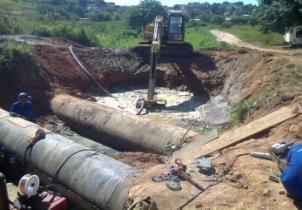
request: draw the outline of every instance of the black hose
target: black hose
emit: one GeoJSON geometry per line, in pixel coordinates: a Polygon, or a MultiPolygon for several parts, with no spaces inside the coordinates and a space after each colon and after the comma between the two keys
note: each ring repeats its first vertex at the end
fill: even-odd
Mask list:
{"type": "Polygon", "coordinates": [[[90,149],[85,149],[79,150],[73,153],[67,157],[57,170],[52,180],[54,182],[57,178],[57,177],[59,174],[61,170],[69,159],[75,155],[81,152],[87,151],[91,151],[96,153],[97,154],[99,153],[93,149],[88,148],[90,149]]]}

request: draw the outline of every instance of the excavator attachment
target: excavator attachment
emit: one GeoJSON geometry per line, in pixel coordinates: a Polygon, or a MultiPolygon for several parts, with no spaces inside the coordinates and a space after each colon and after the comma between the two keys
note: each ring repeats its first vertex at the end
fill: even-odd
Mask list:
{"type": "MultiPolygon", "coordinates": [[[[160,56],[163,57],[191,57],[193,53],[193,48],[191,44],[184,42],[183,43],[179,43],[175,44],[176,43],[171,44],[167,43],[162,43],[161,45],[160,52],[160,56]]],[[[151,44],[146,42],[141,42],[139,45],[134,48],[134,51],[141,55],[148,56],[150,55],[151,44]]]]}

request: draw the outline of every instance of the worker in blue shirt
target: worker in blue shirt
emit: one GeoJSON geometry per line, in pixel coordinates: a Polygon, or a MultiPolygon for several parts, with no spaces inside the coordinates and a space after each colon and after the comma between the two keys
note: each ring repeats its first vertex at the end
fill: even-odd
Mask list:
{"type": "Polygon", "coordinates": [[[17,97],[18,101],[12,104],[10,111],[11,116],[19,116],[24,118],[25,119],[35,123],[36,121],[35,117],[33,113],[33,110],[31,101],[31,97],[26,93],[23,93],[23,92],[17,95],[19,96],[17,97]]]}
{"type": "Polygon", "coordinates": [[[283,172],[281,176],[281,180],[288,194],[288,196],[299,201],[302,201],[302,144],[295,144],[289,151],[287,155],[287,166],[285,170],[283,172]]]}

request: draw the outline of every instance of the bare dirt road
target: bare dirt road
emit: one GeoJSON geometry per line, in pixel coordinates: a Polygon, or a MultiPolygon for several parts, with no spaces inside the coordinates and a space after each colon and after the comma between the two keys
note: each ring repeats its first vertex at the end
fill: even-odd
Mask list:
{"type": "Polygon", "coordinates": [[[274,49],[261,47],[248,43],[245,42],[241,40],[237,37],[232,34],[218,30],[211,30],[210,32],[216,37],[218,41],[223,42],[230,43],[228,44],[239,46],[237,47],[242,47],[260,51],[265,52],[283,53],[288,54],[289,52],[290,51],[274,49]]]}

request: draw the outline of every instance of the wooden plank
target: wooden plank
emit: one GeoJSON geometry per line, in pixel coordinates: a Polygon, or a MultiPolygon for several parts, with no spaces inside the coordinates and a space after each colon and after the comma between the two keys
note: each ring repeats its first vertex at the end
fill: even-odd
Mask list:
{"type": "MultiPolygon", "coordinates": [[[[209,133],[205,135],[202,135],[194,136],[192,142],[186,145],[180,150],[173,153],[173,156],[171,160],[174,161],[175,158],[180,157],[184,160],[182,161],[190,161],[190,158],[184,158],[191,154],[195,155],[198,155],[194,158],[201,156],[197,154],[200,154],[200,148],[204,145],[218,138],[219,136],[218,130],[214,130],[209,133]]],[[[189,162],[184,162],[187,164],[189,164],[189,162]]],[[[194,159],[193,157],[192,159],[194,159]]]]}
{"type": "Polygon", "coordinates": [[[267,115],[248,124],[230,131],[226,132],[220,136],[215,140],[204,145],[198,148],[191,150],[184,148],[185,154],[183,151],[182,156],[178,156],[184,161],[188,161],[196,158],[202,155],[208,155],[212,153],[223,149],[228,147],[239,143],[250,137],[268,129],[289,119],[301,114],[301,108],[299,104],[295,104],[290,106],[284,107],[274,112],[267,115]]]}
{"type": "Polygon", "coordinates": [[[301,109],[299,105],[290,106],[284,107],[278,110],[248,124],[231,131],[227,132],[222,135],[215,141],[209,144],[204,145],[201,149],[201,153],[204,155],[207,155],[217,151],[241,142],[241,141],[261,132],[270,128],[278,124],[296,116],[301,113],[301,109]]]}

